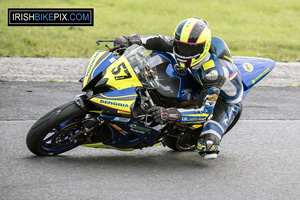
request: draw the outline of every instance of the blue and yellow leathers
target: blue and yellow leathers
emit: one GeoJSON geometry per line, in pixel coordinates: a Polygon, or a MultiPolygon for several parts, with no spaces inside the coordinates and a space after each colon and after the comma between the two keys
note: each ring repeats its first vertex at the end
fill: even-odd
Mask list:
{"type": "MultiPolygon", "coordinates": [[[[181,113],[181,117],[178,121],[178,123],[188,123],[195,124],[205,122],[197,144],[196,149],[200,154],[204,156],[208,153],[212,153],[218,152],[218,147],[223,136],[238,113],[241,108],[241,102],[243,94],[243,86],[240,73],[239,71],[232,61],[230,52],[225,42],[219,38],[215,37],[212,37],[210,50],[209,53],[204,61],[188,70],[203,87],[201,93],[198,98],[196,107],[191,109],[177,109],[181,113]]],[[[165,36],[156,35],[152,36],[145,36],[141,37],[141,41],[142,45],[149,49],[170,52],[172,52],[172,38],[165,36]]]]}
{"type": "Polygon", "coordinates": [[[190,70],[196,79],[203,87],[203,89],[197,103],[197,108],[187,110],[182,108],[178,110],[181,114],[180,123],[186,123],[205,122],[196,147],[196,150],[204,156],[208,153],[215,152],[217,153],[219,145],[223,136],[238,113],[241,107],[241,102],[243,94],[243,86],[240,73],[236,66],[233,64],[229,50],[224,41],[218,38],[212,37],[212,50],[209,58],[205,63],[190,70]],[[210,145],[206,144],[208,140],[212,141],[210,145]]]}

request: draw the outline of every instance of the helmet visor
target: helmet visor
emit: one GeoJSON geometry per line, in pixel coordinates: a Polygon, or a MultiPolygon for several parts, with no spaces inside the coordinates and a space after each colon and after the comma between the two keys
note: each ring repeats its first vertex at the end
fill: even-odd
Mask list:
{"type": "Polygon", "coordinates": [[[176,56],[182,59],[190,59],[198,57],[204,52],[205,44],[207,42],[199,43],[201,44],[193,43],[184,43],[179,41],[175,39],[174,42],[174,52],[176,56]]]}

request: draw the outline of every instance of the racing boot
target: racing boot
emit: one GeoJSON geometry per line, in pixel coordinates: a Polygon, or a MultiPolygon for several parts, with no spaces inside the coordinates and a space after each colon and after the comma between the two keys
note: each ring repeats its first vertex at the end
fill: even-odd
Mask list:
{"type": "Polygon", "coordinates": [[[206,134],[201,134],[197,143],[196,147],[196,151],[205,159],[216,159],[219,152],[219,145],[221,141],[221,139],[217,136],[215,134],[209,133],[204,133],[206,134]]]}

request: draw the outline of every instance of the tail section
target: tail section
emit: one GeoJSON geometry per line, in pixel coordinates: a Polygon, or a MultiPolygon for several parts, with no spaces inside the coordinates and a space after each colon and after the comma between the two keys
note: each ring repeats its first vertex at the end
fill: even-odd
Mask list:
{"type": "Polygon", "coordinates": [[[244,87],[244,93],[243,98],[244,98],[251,88],[261,80],[269,73],[272,71],[276,64],[274,60],[264,58],[246,57],[233,57],[233,61],[234,63],[238,68],[241,73],[243,83],[244,87]]]}

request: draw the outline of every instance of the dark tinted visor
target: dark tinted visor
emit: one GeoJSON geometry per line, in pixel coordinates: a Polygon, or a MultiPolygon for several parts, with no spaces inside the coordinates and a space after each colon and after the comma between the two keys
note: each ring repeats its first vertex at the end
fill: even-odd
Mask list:
{"type": "Polygon", "coordinates": [[[183,57],[181,58],[187,57],[184,59],[189,59],[194,58],[199,56],[203,53],[205,45],[206,42],[199,44],[187,43],[183,43],[177,40],[174,40],[174,50],[178,57],[183,57]]]}

